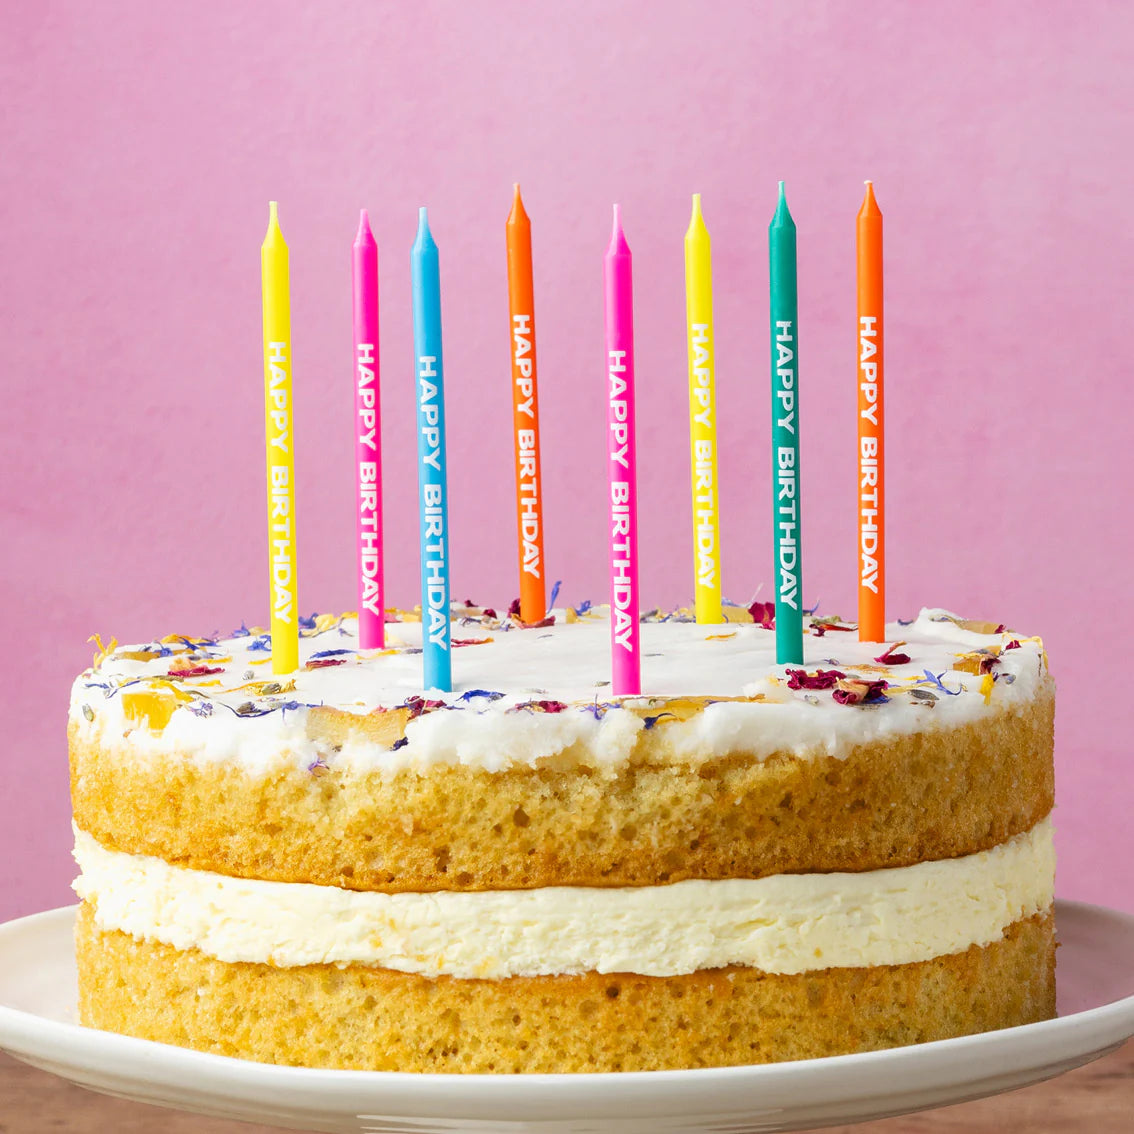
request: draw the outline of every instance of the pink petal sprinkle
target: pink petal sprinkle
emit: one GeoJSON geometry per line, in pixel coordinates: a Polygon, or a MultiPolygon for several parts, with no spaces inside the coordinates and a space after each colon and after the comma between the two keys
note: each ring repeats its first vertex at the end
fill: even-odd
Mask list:
{"type": "Polygon", "coordinates": [[[819,669],[813,674],[808,674],[806,670],[800,669],[786,669],[789,689],[796,690],[804,689],[811,690],[824,690],[833,688],[845,676],[841,671],[819,669]]]}
{"type": "Polygon", "coordinates": [[[186,669],[172,670],[168,672],[168,677],[179,678],[190,678],[210,675],[224,672],[222,667],[210,667],[206,665],[202,665],[186,669]]]}
{"type": "Polygon", "coordinates": [[[755,601],[747,608],[755,623],[765,629],[775,629],[775,604],[771,602],[763,602],[755,601]]]}

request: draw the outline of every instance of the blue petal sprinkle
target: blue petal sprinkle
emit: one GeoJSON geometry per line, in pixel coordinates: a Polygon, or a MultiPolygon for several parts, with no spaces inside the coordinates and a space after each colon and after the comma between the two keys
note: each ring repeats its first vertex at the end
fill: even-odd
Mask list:
{"type": "Polygon", "coordinates": [[[556,580],[553,586],[547,605],[549,611],[554,608],[561,586],[561,580],[556,580]]]}
{"type": "Polygon", "coordinates": [[[928,669],[924,670],[925,682],[933,685],[944,693],[949,696],[955,696],[960,695],[962,689],[950,690],[943,684],[942,679],[945,674],[944,670],[941,675],[935,675],[928,669]]]}
{"type": "Polygon", "coordinates": [[[351,654],[357,652],[351,649],[343,648],[341,649],[335,649],[319,651],[310,655],[310,659],[318,659],[351,654]]]}
{"type": "Polygon", "coordinates": [[[467,702],[477,699],[486,699],[490,701],[495,701],[504,697],[503,693],[480,689],[474,689],[466,692],[460,695],[459,700],[467,702]]]}
{"type": "Polygon", "coordinates": [[[249,652],[270,652],[271,648],[271,638],[270,634],[264,634],[255,638],[248,646],[249,652]]]}
{"type": "Polygon", "coordinates": [[[395,741],[390,750],[392,751],[400,749],[409,743],[408,738],[403,736],[403,737],[395,741]]]}

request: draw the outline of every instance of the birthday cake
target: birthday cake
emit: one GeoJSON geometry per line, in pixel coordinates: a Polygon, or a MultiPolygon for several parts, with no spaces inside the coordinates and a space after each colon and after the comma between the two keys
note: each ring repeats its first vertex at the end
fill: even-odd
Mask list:
{"type": "Polygon", "coordinates": [[[609,695],[609,624],[603,610],[563,610],[536,627],[473,606],[453,611],[456,691],[441,695],[421,690],[420,622],[390,622],[386,650],[359,650],[354,617],[317,616],[304,625],[297,673],[273,676],[266,634],[242,629],[231,637],[181,637],[103,650],[73,686],[69,730],[77,864],[79,1011],[85,1025],[231,1056],[291,1065],[412,1071],[543,1072],[663,1069],[798,1059],[926,1041],[1036,1021],[1054,1014],[1052,763],[1054,689],[1040,640],[931,609],[888,629],[888,643],[869,645],[839,619],[805,618],[804,665],[775,665],[774,632],[734,607],[725,626],[695,625],[685,612],[645,615],[641,629],[643,697],[609,695]]]}

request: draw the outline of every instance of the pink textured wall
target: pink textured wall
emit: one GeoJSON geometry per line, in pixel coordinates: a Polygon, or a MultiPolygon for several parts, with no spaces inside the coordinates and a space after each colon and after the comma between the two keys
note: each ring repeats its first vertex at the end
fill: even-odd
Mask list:
{"type": "Polygon", "coordinates": [[[1134,23],[1129,5],[816,3],[708,5],[650,4],[261,4],[25,4],[7,14],[0,46],[6,134],[0,152],[4,293],[0,316],[5,734],[0,799],[0,918],[66,902],[70,872],[64,718],[70,677],[88,662],[92,630],[132,641],[165,631],[208,632],[266,618],[258,246],[274,196],[292,252],[302,607],[353,607],[349,254],[360,204],[368,205],[381,252],[388,570],[392,601],[413,604],[417,579],[408,254],[418,205],[427,202],[441,251],[450,436],[455,591],[488,603],[515,595],[504,229],[512,180],[521,179],[534,226],[550,572],[571,602],[604,595],[604,401],[600,274],[613,200],[621,202],[636,263],[645,593],[661,604],[691,595],[682,258],[690,191],[702,191],[715,249],[726,593],[744,602],[771,573],[765,232],[781,177],[799,228],[805,591],[827,611],[854,615],[854,219],[866,175],[875,178],[886,221],[891,614],[934,603],[1045,634],[1060,687],[1058,816],[1062,893],[1134,909],[1129,667],[1110,644],[1125,629],[1131,474],[1130,287],[1134,76],[1127,59],[1134,23]]]}

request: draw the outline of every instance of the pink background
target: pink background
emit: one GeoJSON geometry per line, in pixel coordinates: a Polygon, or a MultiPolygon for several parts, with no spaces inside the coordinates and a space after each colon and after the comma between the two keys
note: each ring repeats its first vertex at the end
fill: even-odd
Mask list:
{"type": "Polygon", "coordinates": [[[258,249],[274,197],[292,250],[301,606],[319,611],[354,607],[349,252],[360,204],[368,206],[381,253],[388,574],[391,601],[417,601],[409,265],[417,205],[427,202],[442,256],[455,590],[460,597],[505,604],[516,594],[504,233],[512,180],[521,180],[534,229],[549,568],[569,601],[604,597],[604,391],[601,268],[613,201],[620,201],[635,257],[644,594],[664,605],[691,597],[682,241],[692,191],[701,191],[714,241],[726,593],[746,603],[771,572],[765,231],[782,177],[799,226],[805,593],[826,612],[854,616],[854,220],[865,176],[874,177],[887,226],[890,613],[907,615],[930,603],[1044,634],[1059,684],[1060,892],[1133,910],[1129,659],[1111,646],[1126,635],[1131,471],[1130,290],[1134,77],[1127,57],[1134,25],[1129,5],[1017,4],[257,4],[224,2],[163,7],[146,3],[21,5],[8,11],[0,44],[6,132],[0,159],[5,294],[0,312],[4,651],[5,769],[0,790],[0,918],[67,902],[71,875],[64,721],[70,678],[90,660],[90,632],[136,641],[166,632],[224,631],[267,616],[258,249]]]}

